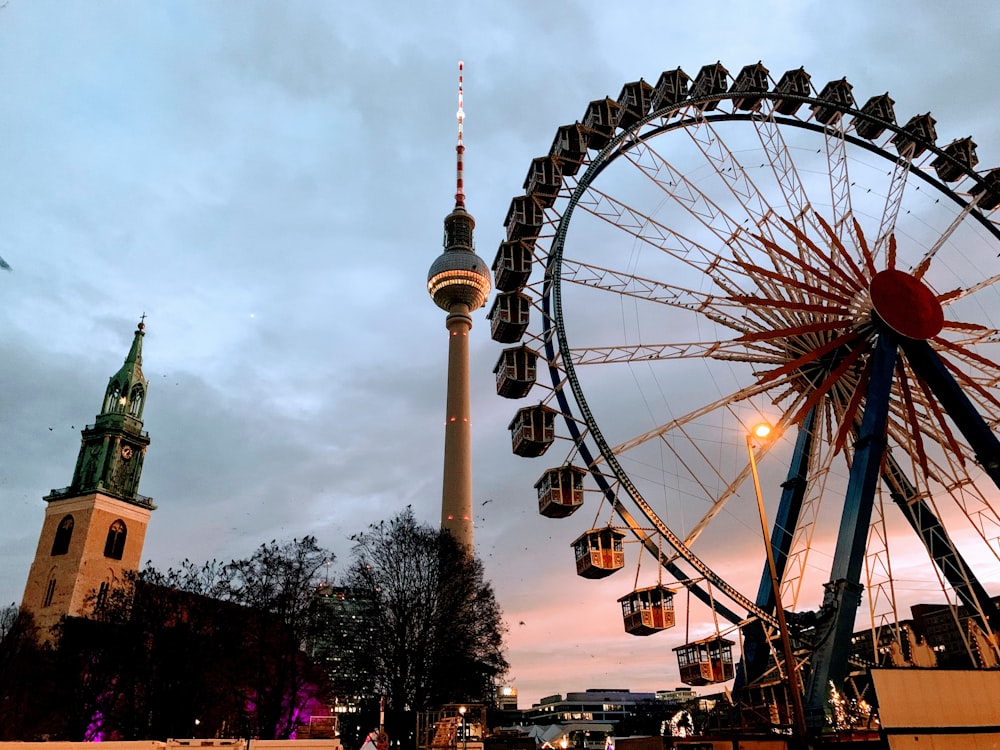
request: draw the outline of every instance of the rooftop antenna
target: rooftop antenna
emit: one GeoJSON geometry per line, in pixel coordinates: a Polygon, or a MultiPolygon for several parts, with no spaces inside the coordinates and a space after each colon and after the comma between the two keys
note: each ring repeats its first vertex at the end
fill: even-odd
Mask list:
{"type": "Polygon", "coordinates": [[[463,80],[464,62],[460,60],[458,64],[458,108],[457,112],[458,128],[458,133],[456,149],[457,159],[457,174],[456,207],[465,208],[464,177],[464,152],[463,129],[464,117],[463,80]]]}

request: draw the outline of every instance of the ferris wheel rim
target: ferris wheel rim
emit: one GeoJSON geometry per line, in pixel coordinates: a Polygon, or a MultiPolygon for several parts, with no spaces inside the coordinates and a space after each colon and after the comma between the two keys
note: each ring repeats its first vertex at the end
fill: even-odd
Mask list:
{"type": "MultiPolygon", "coordinates": [[[[628,128],[615,133],[606,145],[593,156],[563,209],[559,212],[555,235],[547,252],[542,321],[544,347],[554,390],[562,408],[563,416],[579,449],[584,443],[573,423],[577,418],[564,394],[563,382],[568,385],[579,414],[586,427],[586,437],[594,443],[616,478],[651,524],[660,527],[658,514],[642,510],[648,507],[608,444],[590,407],[571,357],[561,355],[571,350],[564,325],[561,276],[563,253],[570,222],[577,205],[590,186],[605,169],[634,145],[674,130],[685,129],[699,122],[729,122],[762,120],[763,116],[756,112],[723,111],[707,113],[699,109],[699,105],[736,99],[740,92],[727,91],[718,94],[684,101],[655,110],[628,128]],[[699,111],[695,116],[674,119],[675,114],[692,109],[699,111]],[[640,135],[641,130],[657,120],[663,120],[664,124],[640,135]]],[[[770,614],[762,610],[731,586],[671,533],[663,535],[679,554],[735,602],[766,622],[771,622],[770,614]],[[730,590],[737,592],[737,596],[730,595],[730,590]]],[[[915,170],[914,174],[932,186],[981,225],[995,238],[1000,240],[1000,227],[983,212],[973,210],[975,201],[966,200],[946,183],[921,170],[915,170]]],[[[855,108],[826,101],[814,96],[791,96],[783,93],[782,98],[792,98],[804,105],[833,106],[841,117],[877,119],[855,108]]],[[[874,142],[848,133],[838,133],[850,144],[893,162],[902,160],[874,142]]],[[[824,133],[829,126],[792,117],[771,117],[772,121],[779,125],[824,133]]],[[[933,155],[950,158],[936,143],[922,141],[921,145],[933,155]]],[[[983,186],[983,178],[972,169],[963,170],[963,179],[970,178],[978,185],[983,186]]],[[[904,133],[903,128],[895,123],[880,120],[879,124],[896,134],[904,133]]],[[[759,92],[760,99],[773,100],[779,98],[775,92],[759,92]]]]}

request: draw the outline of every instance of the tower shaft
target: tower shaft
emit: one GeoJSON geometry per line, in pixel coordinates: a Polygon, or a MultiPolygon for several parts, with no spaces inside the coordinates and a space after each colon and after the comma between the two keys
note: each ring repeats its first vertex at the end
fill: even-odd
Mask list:
{"type": "Polygon", "coordinates": [[[473,549],[473,534],[470,377],[469,358],[469,332],[472,327],[472,319],[466,306],[457,304],[446,318],[446,327],[449,333],[447,392],[441,526],[466,548],[473,549]]]}

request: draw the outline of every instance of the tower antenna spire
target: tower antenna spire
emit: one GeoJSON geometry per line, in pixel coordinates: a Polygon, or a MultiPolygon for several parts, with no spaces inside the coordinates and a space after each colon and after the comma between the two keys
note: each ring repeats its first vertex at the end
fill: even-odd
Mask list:
{"type": "Polygon", "coordinates": [[[460,60],[458,64],[458,103],[457,118],[458,124],[456,154],[457,159],[456,192],[456,207],[465,207],[464,177],[464,152],[463,129],[465,113],[464,114],[463,82],[464,62],[460,60]]]}

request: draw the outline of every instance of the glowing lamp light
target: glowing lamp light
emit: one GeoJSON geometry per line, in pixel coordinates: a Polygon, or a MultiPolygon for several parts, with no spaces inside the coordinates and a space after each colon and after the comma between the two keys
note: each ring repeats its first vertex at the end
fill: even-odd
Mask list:
{"type": "Polygon", "coordinates": [[[752,428],[751,433],[753,436],[759,439],[765,439],[771,435],[773,427],[767,423],[759,423],[752,428]]]}

